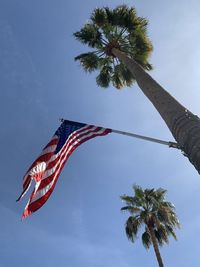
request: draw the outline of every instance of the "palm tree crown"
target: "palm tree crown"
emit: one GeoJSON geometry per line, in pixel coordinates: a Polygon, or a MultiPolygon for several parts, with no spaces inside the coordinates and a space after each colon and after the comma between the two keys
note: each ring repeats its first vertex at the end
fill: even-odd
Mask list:
{"type": "Polygon", "coordinates": [[[175,228],[180,226],[180,225],[175,212],[175,208],[173,204],[165,200],[165,195],[167,191],[161,188],[157,189],[147,189],[143,190],[140,186],[134,185],[133,188],[134,192],[134,196],[126,196],[128,195],[121,196],[121,199],[126,202],[126,206],[121,208],[122,211],[128,211],[131,215],[126,222],[125,228],[128,239],[134,242],[137,236],[139,229],[144,225],[144,231],[142,235],[142,242],[146,249],[153,245],[155,253],[158,263],[159,267],[164,267],[163,261],[159,250],[159,246],[161,246],[169,241],[168,238],[171,234],[177,240],[176,235],[174,231],[175,228]]]}
{"type": "Polygon", "coordinates": [[[142,235],[142,239],[143,245],[148,249],[152,243],[151,235],[149,231],[149,227],[153,228],[155,235],[158,244],[162,246],[164,243],[168,243],[168,238],[170,234],[176,239],[176,235],[173,229],[180,226],[180,225],[175,212],[175,208],[173,204],[165,200],[165,195],[167,191],[161,188],[157,189],[147,189],[143,190],[140,186],[134,185],[133,187],[134,193],[134,197],[125,195],[120,198],[126,202],[126,206],[121,208],[122,211],[129,211],[131,215],[126,222],[126,233],[128,238],[133,242],[134,242],[138,233],[139,228],[143,225],[146,227],[142,235]]]}
{"type": "Polygon", "coordinates": [[[100,8],[96,8],[91,15],[89,22],[86,23],[82,29],[74,34],[75,38],[92,48],[94,51],[81,54],[74,59],[79,60],[82,66],[86,71],[91,72],[97,70],[101,71],[96,78],[97,84],[102,87],[109,87],[110,82],[118,89],[119,89],[125,86],[131,86],[135,80],[134,77],[123,62],[118,59],[112,52],[113,47],[127,54],[130,58],[134,58],[143,68],[149,70],[153,67],[149,64],[148,59],[152,50],[152,45],[146,34],[148,21],[144,18],[136,16],[136,10],[132,7],[130,8],[125,5],[116,7],[115,9],[109,9],[108,7],[100,8]]]}

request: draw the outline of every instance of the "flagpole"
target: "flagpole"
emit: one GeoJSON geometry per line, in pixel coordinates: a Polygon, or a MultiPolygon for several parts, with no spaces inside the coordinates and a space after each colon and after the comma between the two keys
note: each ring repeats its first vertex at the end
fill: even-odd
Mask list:
{"type": "MultiPolygon", "coordinates": [[[[161,144],[166,145],[171,148],[173,148],[180,149],[179,145],[177,143],[169,141],[166,141],[158,139],[145,136],[132,133],[122,131],[111,129],[110,130],[114,133],[124,135],[140,139],[147,141],[161,144]]],[[[66,120],[62,118],[58,119],[62,122],[63,122],[66,120]]],[[[100,127],[99,125],[98,127],[100,127]]]]}
{"type": "Polygon", "coordinates": [[[164,141],[162,140],[149,137],[136,134],[122,131],[111,129],[113,133],[115,133],[128,136],[144,140],[157,143],[169,146],[170,147],[179,149],[179,147],[177,143],[169,141],[164,141]]]}

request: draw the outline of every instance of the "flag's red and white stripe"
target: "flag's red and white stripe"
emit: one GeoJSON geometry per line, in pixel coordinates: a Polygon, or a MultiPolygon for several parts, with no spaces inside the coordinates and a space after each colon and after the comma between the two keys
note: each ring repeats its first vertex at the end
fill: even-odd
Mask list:
{"type": "Polygon", "coordinates": [[[41,154],[35,161],[29,169],[24,177],[23,182],[23,191],[21,195],[18,200],[20,200],[25,194],[29,188],[33,179],[36,182],[35,187],[25,208],[22,218],[25,218],[40,208],[47,200],[53,191],[57,181],[60,173],[64,165],[71,154],[78,146],[88,140],[93,138],[97,136],[102,136],[108,134],[112,130],[99,127],[87,125],[71,133],[65,143],[62,147],[57,154],[54,154],[59,140],[56,134],[43,150],[41,154]]]}

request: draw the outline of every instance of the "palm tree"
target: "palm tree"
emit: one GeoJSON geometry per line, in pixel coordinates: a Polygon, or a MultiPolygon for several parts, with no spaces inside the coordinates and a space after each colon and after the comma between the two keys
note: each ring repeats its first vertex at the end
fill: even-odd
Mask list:
{"type": "Polygon", "coordinates": [[[121,196],[121,198],[127,205],[121,208],[122,211],[128,211],[131,215],[126,222],[125,228],[128,239],[134,242],[136,239],[139,229],[144,225],[144,231],[142,235],[142,242],[146,249],[153,245],[159,267],[164,267],[164,266],[159,250],[159,246],[161,246],[169,241],[168,238],[171,234],[177,240],[176,235],[174,231],[175,228],[180,226],[180,225],[175,212],[175,208],[173,204],[169,202],[165,201],[165,196],[167,191],[161,188],[157,189],[146,189],[144,190],[140,187],[134,184],[133,188],[134,192],[134,197],[125,195],[121,196]]]}
{"type": "Polygon", "coordinates": [[[86,44],[94,50],[79,55],[74,59],[79,61],[86,72],[99,71],[96,81],[99,87],[108,87],[111,82],[118,90],[125,86],[130,86],[136,81],[143,92],[153,104],[164,120],[178,144],[179,147],[189,159],[200,174],[200,119],[184,107],[157,83],[145,70],[151,70],[152,66],[148,61],[150,55],[152,51],[152,45],[147,35],[147,27],[148,21],[144,18],[137,16],[135,8],[124,5],[111,9],[106,7],[102,8],[96,8],[91,15],[90,19],[81,30],[74,33],[75,38],[84,44],[86,44]]]}

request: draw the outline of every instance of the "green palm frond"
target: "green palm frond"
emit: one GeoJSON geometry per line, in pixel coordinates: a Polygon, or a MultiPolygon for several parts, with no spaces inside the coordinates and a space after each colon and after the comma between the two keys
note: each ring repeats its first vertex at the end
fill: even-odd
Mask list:
{"type": "Polygon", "coordinates": [[[129,239],[134,242],[139,230],[142,225],[145,226],[145,231],[142,236],[142,241],[144,246],[148,249],[156,237],[157,243],[161,246],[169,242],[169,236],[172,236],[176,239],[175,229],[180,227],[180,225],[176,214],[174,205],[170,202],[166,201],[165,198],[167,191],[161,188],[157,189],[152,188],[148,189],[143,189],[137,185],[133,185],[134,196],[126,196],[128,195],[121,196],[121,199],[126,202],[127,205],[121,208],[122,211],[127,211],[134,216],[129,217],[126,223],[126,234],[129,239]]]}
{"type": "Polygon", "coordinates": [[[160,237],[161,237],[162,241],[168,244],[169,240],[168,242],[168,233],[165,226],[161,225],[160,224],[159,228],[156,229],[158,230],[156,230],[160,237]]]}
{"type": "Polygon", "coordinates": [[[161,246],[162,246],[166,243],[161,234],[158,230],[154,230],[154,233],[157,241],[160,247],[161,246]]]}
{"type": "Polygon", "coordinates": [[[116,20],[116,16],[114,14],[113,10],[108,7],[104,7],[104,8],[106,15],[107,20],[107,24],[114,25],[116,20]]]}
{"type": "Polygon", "coordinates": [[[111,73],[112,73],[112,68],[108,66],[104,66],[101,70],[99,74],[96,78],[97,85],[102,87],[107,88],[109,86],[111,73]]]}
{"type": "Polygon", "coordinates": [[[137,236],[138,231],[141,225],[141,221],[139,217],[135,216],[136,217],[133,216],[129,217],[126,223],[126,227],[125,228],[127,237],[133,242],[135,241],[135,239],[137,236]]]}
{"type": "Polygon", "coordinates": [[[165,198],[167,192],[168,191],[162,188],[158,188],[156,191],[155,197],[157,201],[163,202],[165,198]]]}
{"type": "MultiPolygon", "coordinates": [[[[121,62],[120,64],[116,65],[114,69],[114,76],[113,74],[114,78],[113,85],[117,87],[117,89],[120,89],[125,86],[126,81],[125,78],[124,74],[126,74],[126,70],[127,70],[121,62]],[[117,85],[118,82],[118,87],[117,85]]],[[[132,82],[133,81],[132,76],[131,74],[128,81],[129,82],[132,82]],[[131,78],[131,81],[130,80],[131,78]]]]}
{"type": "Polygon", "coordinates": [[[173,228],[174,227],[172,227],[169,225],[164,226],[166,227],[166,232],[167,230],[168,235],[172,235],[173,236],[176,241],[177,239],[177,237],[175,232],[173,228]]]}
{"type": "Polygon", "coordinates": [[[112,70],[113,71],[112,63],[113,61],[111,57],[102,57],[101,59],[100,57],[98,63],[100,68],[103,68],[105,66],[110,67],[112,70]]]}
{"type": "Polygon", "coordinates": [[[132,74],[131,73],[123,63],[119,63],[121,64],[116,65],[114,71],[116,73],[118,73],[118,75],[121,79],[123,81],[123,85],[130,86],[134,83],[135,80],[132,74]]]}
{"type": "Polygon", "coordinates": [[[121,26],[122,28],[126,28],[126,29],[131,31],[135,29],[135,22],[137,17],[135,8],[133,7],[129,7],[125,5],[121,5],[114,9],[113,12],[114,13],[116,17],[116,21],[115,25],[121,26]]]}
{"type": "Polygon", "coordinates": [[[121,199],[126,202],[127,206],[129,204],[134,204],[134,197],[125,195],[119,197],[121,198],[121,199]]]}
{"type": "Polygon", "coordinates": [[[168,224],[169,220],[169,213],[167,208],[164,208],[162,207],[158,209],[157,213],[158,219],[162,222],[167,222],[168,224]]]}
{"type": "Polygon", "coordinates": [[[148,20],[145,18],[141,17],[137,17],[136,21],[135,22],[135,23],[140,29],[141,30],[145,33],[147,32],[148,20]]]}
{"type": "Polygon", "coordinates": [[[140,209],[141,205],[141,200],[139,198],[135,197],[127,196],[128,195],[124,195],[120,197],[126,204],[127,206],[131,205],[133,207],[139,207],[140,209]]]}
{"type": "Polygon", "coordinates": [[[124,86],[123,80],[119,72],[117,71],[116,71],[116,67],[115,70],[115,71],[114,71],[112,76],[111,79],[113,86],[117,88],[118,89],[122,89],[124,86]]]}
{"type": "Polygon", "coordinates": [[[136,213],[141,212],[141,209],[137,207],[129,206],[125,206],[121,208],[121,211],[128,211],[132,214],[138,214],[136,213]]]}
{"type": "Polygon", "coordinates": [[[142,208],[143,208],[141,212],[140,211],[140,216],[143,221],[147,226],[150,220],[151,221],[152,216],[151,215],[147,209],[149,207],[145,207],[149,205],[146,205],[142,204],[142,208]]]}
{"type": "Polygon", "coordinates": [[[102,43],[101,39],[102,35],[101,33],[95,25],[91,23],[87,23],[81,30],[74,33],[75,38],[84,44],[86,44],[91,47],[94,48],[100,48],[102,47],[102,43]]]}
{"type": "Polygon", "coordinates": [[[107,24],[107,15],[104,9],[102,8],[96,8],[92,13],[90,19],[91,17],[91,21],[99,27],[103,27],[102,26],[107,24]]]}
{"type": "Polygon", "coordinates": [[[79,60],[81,65],[85,71],[91,72],[97,69],[98,69],[99,61],[98,56],[94,53],[90,52],[92,53],[85,53],[80,55],[76,57],[75,56],[75,60],[79,60]]]}
{"type": "Polygon", "coordinates": [[[142,235],[142,242],[143,244],[146,249],[149,249],[152,243],[151,238],[151,237],[148,231],[146,230],[142,235]]]}
{"type": "Polygon", "coordinates": [[[133,188],[135,196],[135,197],[139,198],[143,198],[144,197],[144,193],[143,189],[139,186],[135,184],[134,183],[133,188]]]}

